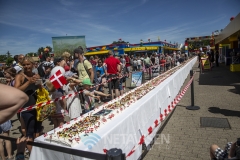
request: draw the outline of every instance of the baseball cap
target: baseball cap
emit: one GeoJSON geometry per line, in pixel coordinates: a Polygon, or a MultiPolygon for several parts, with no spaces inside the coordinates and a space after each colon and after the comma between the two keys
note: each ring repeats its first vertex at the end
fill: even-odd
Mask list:
{"type": "Polygon", "coordinates": [[[79,48],[75,48],[77,49],[74,49],[74,53],[76,53],[83,54],[85,52],[81,49],[79,48]]]}
{"type": "Polygon", "coordinates": [[[94,85],[90,82],[92,81],[88,78],[84,79],[83,78],[82,84],[85,85],[94,85]]]}
{"type": "Polygon", "coordinates": [[[56,66],[59,61],[60,63],[63,59],[61,57],[58,57],[54,58],[54,65],[56,66]]]}

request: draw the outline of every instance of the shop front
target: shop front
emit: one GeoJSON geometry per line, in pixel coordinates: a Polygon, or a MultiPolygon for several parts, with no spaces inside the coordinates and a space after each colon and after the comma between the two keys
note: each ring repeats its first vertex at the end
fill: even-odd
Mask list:
{"type": "Polygon", "coordinates": [[[240,12],[235,18],[231,17],[230,22],[215,39],[215,49],[218,50],[219,50],[219,58],[220,62],[224,62],[226,66],[227,65],[230,65],[231,71],[234,71],[239,70],[240,72],[240,12]]]}

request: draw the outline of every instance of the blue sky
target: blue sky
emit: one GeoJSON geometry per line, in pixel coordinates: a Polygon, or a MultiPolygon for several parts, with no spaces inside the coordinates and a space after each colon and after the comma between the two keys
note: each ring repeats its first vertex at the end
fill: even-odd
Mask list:
{"type": "Polygon", "coordinates": [[[149,37],[152,41],[156,41],[159,35],[162,41],[165,40],[173,42],[183,43],[186,37],[210,35],[212,31],[223,29],[230,21],[230,16],[236,16],[240,11],[240,0],[149,0],[74,0],[0,0],[0,54],[4,54],[8,51],[13,54],[25,54],[29,52],[36,52],[39,47],[44,47],[48,45],[52,46],[52,41],[51,37],[58,36],[69,36],[86,35],[86,47],[109,44],[120,38],[131,43],[139,43],[142,38],[145,42],[149,37]]]}

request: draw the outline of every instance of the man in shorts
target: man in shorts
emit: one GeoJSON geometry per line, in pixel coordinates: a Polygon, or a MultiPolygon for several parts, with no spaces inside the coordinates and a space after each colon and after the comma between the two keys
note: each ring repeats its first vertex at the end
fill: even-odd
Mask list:
{"type": "MultiPolygon", "coordinates": [[[[4,122],[6,123],[0,124],[0,135],[6,136],[9,137],[10,131],[12,127],[11,122],[9,119],[8,121],[4,122]]],[[[11,141],[5,140],[5,145],[8,156],[8,159],[13,159],[13,156],[11,155],[12,153],[12,148],[11,141]]],[[[0,139],[0,156],[2,160],[6,160],[5,159],[3,144],[3,139],[0,139]]]]}
{"type": "Polygon", "coordinates": [[[111,96],[112,94],[112,99],[114,99],[114,97],[112,87],[114,88],[115,92],[115,97],[118,97],[119,95],[119,76],[121,76],[121,74],[120,73],[122,64],[121,63],[118,59],[113,56],[113,52],[110,50],[108,54],[109,56],[104,62],[103,66],[106,66],[107,69],[105,70],[105,74],[108,78],[112,79],[109,83],[109,88],[111,96]]]}
{"type": "Polygon", "coordinates": [[[224,150],[220,148],[216,145],[215,144],[210,147],[210,156],[212,160],[224,160],[228,158],[233,158],[240,159],[240,138],[238,138],[237,142],[234,143],[230,142],[227,143],[224,150]]]}

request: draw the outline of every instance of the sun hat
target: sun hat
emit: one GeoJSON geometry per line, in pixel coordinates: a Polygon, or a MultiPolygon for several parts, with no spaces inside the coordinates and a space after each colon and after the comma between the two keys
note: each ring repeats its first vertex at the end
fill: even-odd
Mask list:
{"type": "Polygon", "coordinates": [[[82,84],[85,85],[94,85],[90,82],[92,81],[88,78],[84,79],[83,78],[82,84]]]}

